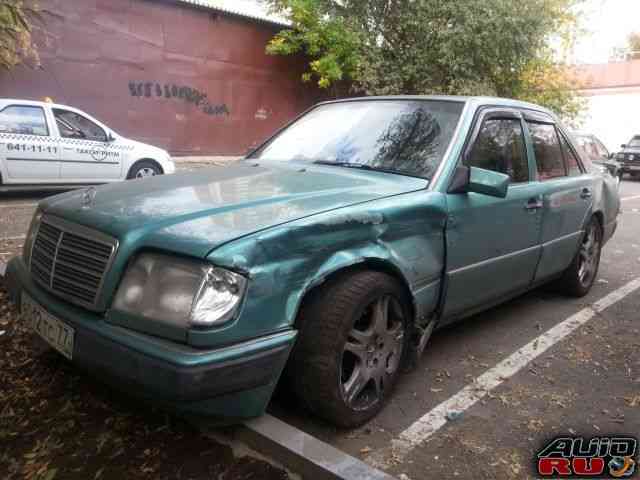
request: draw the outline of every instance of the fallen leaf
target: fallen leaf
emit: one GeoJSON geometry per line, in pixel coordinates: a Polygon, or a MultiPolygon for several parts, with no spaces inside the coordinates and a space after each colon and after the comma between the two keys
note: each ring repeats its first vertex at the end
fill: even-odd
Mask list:
{"type": "Polygon", "coordinates": [[[43,480],[52,480],[56,477],[57,473],[57,468],[53,468],[49,470],[48,470],[45,475],[44,474],[43,480]]]}
{"type": "Polygon", "coordinates": [[[624,399],[627,403],[629,407],[636,407],[640,406],[640,395],[637,395],[633,397],[624,397],[624,399]]]}

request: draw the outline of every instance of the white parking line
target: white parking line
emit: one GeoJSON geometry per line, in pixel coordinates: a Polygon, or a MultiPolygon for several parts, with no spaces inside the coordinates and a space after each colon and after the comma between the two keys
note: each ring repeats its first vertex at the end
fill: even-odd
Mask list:
{"type": "Polygon", "coordinates": [[[37,203],[10,203],[8,204],[2,204],[1,203],[0,208],[18,208],[35,207],[39,204],[37,203]]]}
{"type": "Polygon", "coordinates": [[[629,200],[640,199],[640,195],[636,195],[632,196],[626,197],[621,197],[621,201],[625,201],[629,200]]]}
{"type": "Polygon", "coordinates": [[[4,237],[0,237],[0,241],[12,240],[16,240],[25,239],[26,237],[26,235],[21,235],[17,236],[12,236],[4,237]]]}
{"type": "Polygon", "coordinates": [[[428,439],[447,423],[447,414],[460,413],[470,408],[492,390],[517,373],[533,360],[557,343],[569,335],[596,315],[625,297],[640,287],[640,276],[610,293],[589,307],[583,309],[559,323],[518,350],[494,367],[487,371],[453,396],[438,405],[411,425],[394,439],[391,446],[372,453],[366,460],[366,462],[380,468],[389,460],[400,462],[415,448],[428,439]]]}

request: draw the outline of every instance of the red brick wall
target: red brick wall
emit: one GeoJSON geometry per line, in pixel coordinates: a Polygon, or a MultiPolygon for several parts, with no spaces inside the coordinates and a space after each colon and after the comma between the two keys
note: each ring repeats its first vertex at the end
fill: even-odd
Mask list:
{"type": "Polygon", "coordinates": [[[20,68],[8,73],[0,73],[0,97],[39,99],[48,96],[59,102],[85,110],[123,135],[162,147],[179,154],[241,154],[252,144],[260,141],[320,98],[318,91],[300,83],[303,59],[267,56],[263,51],[275,31],[271,26],[206,10],[154,0],[39,0],[41,8],[52,11],[55,15],[44,14],[42,29],[37,34],[42,67],[38,70],[20,68]]]}

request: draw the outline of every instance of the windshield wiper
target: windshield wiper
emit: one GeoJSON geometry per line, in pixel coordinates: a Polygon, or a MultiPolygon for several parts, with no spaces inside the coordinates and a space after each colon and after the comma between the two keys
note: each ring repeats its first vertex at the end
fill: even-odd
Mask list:
{"type": "Polygon", "coordinates": [[[326,165],[339,166],[349,168],[356,168],[368,170],[376,170],[375,168],[365,164],[355,162],[335,161],[317,160],[312,163],[317,164],[326,165]]]}
{"type": "Polygon", "coordinates": [[[428,178],[413,174],[401,171],[396,170],[377,167],[373,167],[369,165],[355,162],[333,161],[321,160],[317,160],[312,163],[316,164],[336,166],[348,168],[353,168],[371,171],[374,171],[418,178],[428,180],[428,178]]]}

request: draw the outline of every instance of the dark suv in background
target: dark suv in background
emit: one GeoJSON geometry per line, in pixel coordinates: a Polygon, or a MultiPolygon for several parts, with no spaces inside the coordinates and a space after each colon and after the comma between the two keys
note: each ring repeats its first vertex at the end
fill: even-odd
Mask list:
{"type": "Polygon", "coordinates": [[[634,178],[640,178],[640,135],[636,135],[626,144],[621,144],[622,149],[616,156],[616,160],[621,163],[621,171],[624,173],[628,173],[634,178]]]}

